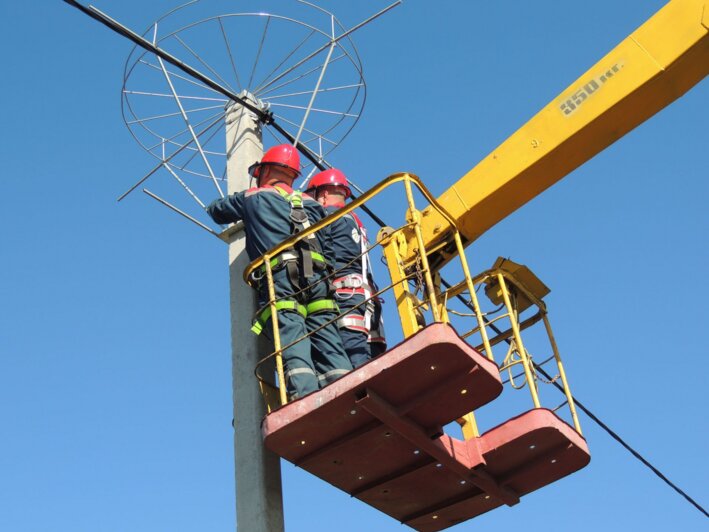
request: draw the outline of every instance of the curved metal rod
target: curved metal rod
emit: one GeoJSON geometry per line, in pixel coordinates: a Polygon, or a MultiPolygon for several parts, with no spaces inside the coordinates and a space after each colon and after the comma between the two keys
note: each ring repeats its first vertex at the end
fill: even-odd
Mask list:
{"type": "MultiPolygon", "coordinates": [[[[296,138],[274,121],[271,115],[225,88],[215,82],[211,79],[190,66],[121,24],[93,6],[87,7],[74,0],[63,0],[92,18],[100,22],[113,31],[129,39],[141,47],[153,53],[164,60],[172,64],[203,83],[210,88],[226,96],[255,114],[264,124],[269,124],[289,141],[293,142],[296,138]]],[[[312,162],[320,167],[325,168],[300,142],[294,146],[312,162]]]]}
{"type": "MultiPolygon", "coordinates": [[[[138,48],[149,49],[137,40],[142,38],[127,29],[94,8],[85,8],[75,1],[64,0],[68,3],[78,8],[83,12],[136,43],[128,57],[124,69],[124,89],[137,64],[146,52],[140,55],[137,60],[133,59],[138,48]],[[137,62],[131,65],[132,59],[137,62]]],[[[363,95],[361,101],[360,114],[366,100],[366,87],[362,73],[361,59],[357,49],[351,39],[350,34],[359,26],[347,31],[335,16],[335,21],[343,32],[338,41],[346,34],[346,38],[337,44],[345,53],[359,75],[361,83],[355,92],[349,105],[345,112],[349,114],[358,102],[361,90],[363,95]],[[346,40],[353,51],[352,52],[342,45],[346,40]]],[[[219,24],[224,38],[223,20],[231,17],[250,16],[264,16],[295,23],[328,38],[329,42],[332,38],[327,33],[301,21],[292,18],[266,13],[232,13],[234,14],[219,15],[201,20],[182,27],[160,39],[158,42],[175,35],[182,31],[208,21],[216,20],[219,24]]],[[[318,169],[322,170],[330,166],[323,158],[330,150],[318,157],[309,153],[303,143],[299,143],[298,148],[318,169]]],[[[200,0],[193,0],[175,8],[159,18],[144,31],[143,36],[154,29],[156,24],[160,23],[176,12],[189,6],[196,4],[200,0]]],[[[265,117],[257,113],[264,123],[271,123],[276,130],[284,137],[292,143],[294,136],[274,122],[269,113],[265,113],[265,117]]],[[[206,89],[210,89],[220,93],[232,99],[233,94],[227,94],[218,86],[213,86],[196,76],[201,81],[206,84],[200,86],[206,89]]],[[[132,109],[126,94],[121,106],[125,117],[126,107],[136,119],[136,114],[132,109]]],[[[321,134],[325,135],[341,124],[346,116],[342,116],[321,134]]],[[[340,142],[347,137],[356,123],[356,118],[350,127],[342,133],[340,142]]],[[[166,136],[157,134],[141,123],[142,128],[160,140],[166,136]]],[[[306,5],[332,16],[332,14],[308,2],[300,2],[306,5]]],[[[131,133],[142,147],[147,148],[131,129],[131,133]]],[[[382,13],[382,12],[367,20],[371,20],[382,13]]],[[[176,66],[186,71],[180,64],[176,66]]],[[[193,71],[187,73],[194,75],[193,71]]],[[[390,6],[385,11],[394,6],[390,6]]]]}

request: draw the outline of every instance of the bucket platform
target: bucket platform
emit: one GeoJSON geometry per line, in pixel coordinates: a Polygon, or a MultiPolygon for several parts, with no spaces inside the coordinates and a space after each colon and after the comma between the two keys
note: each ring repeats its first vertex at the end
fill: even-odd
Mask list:
{"type": "Polygon", "coordinates": [[[462,340],[449,325],[433,323],[394,348],[319,391],[288,404],[266,416],[261,424],[264,443],[271,451],[416,530],[425,531],[441,530],[504,504],[515,505],[521,496],[583,467],[590,459],[585,442],[582,437],[547,409],[536,409],[508,421],[477,438],[462,441],[443,434],[443,426],[495,399],[503,390],[497,366],[462,340]]]}

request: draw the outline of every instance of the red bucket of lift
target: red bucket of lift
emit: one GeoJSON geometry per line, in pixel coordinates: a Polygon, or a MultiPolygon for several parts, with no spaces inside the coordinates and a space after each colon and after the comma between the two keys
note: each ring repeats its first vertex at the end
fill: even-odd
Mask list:
{"type": "Polygon", "coordinates": [[[589,460],[588,450],[582,437],[548,410],[536,409],[506,422],[475,439],[462,441],[443,434],[443,426],[493,400],[502,392],[502,386],[497,366],[464,342],[449,325],[433,324],[392,349],[323,389],[274,411],[263,419],[262,431],[266,447],[289,461],[417,530],[432,531],[443,529],[504,504],[516,504],[521,496],[583,467],[589,460]]]}

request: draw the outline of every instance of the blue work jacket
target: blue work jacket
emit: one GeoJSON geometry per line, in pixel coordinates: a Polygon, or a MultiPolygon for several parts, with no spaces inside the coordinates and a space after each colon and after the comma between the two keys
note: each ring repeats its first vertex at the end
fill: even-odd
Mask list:
{"type": "MultiPolygon", "coordinates": [[[[207,212],[215,222],[220,224],[233,223],[243,220],[246,234],[246,250],[250,260],[253,261],[292,235],[292,223],[290,218],[291,204],[276,190],[276,186],[290,195],[292,188],[284,183],[277,183],[272,186],[255,187],[214,201],[206,208],[207,212]]],[[[304,208],[312,225],[326,216],[325,209],[315,200],[306,194],[302,194],[304,208]]],[[[318,241],[328,263],[333,264],[333,247],[330,226],[318,232],[318,241]]]]}

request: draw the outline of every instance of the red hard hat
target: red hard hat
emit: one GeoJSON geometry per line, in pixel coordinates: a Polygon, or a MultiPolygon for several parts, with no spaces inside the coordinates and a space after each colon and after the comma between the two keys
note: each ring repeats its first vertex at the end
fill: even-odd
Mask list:
{"type": "Polygon", "coordinates": [[[344,197],[349,198],[351,195],[351,191],[346,176],[339,170],[335,168],[330,168],[313,176],[308,185],[308,190],[316,189],[323,186],[340,186],[344,188],[346,193],[344,197]]]}
{"type": "Polygon", "coordinates": [[[296,148],[289,144],[282,144],[273,147],[266,151],[260,162],[254,163],[249,169],[249,174],[254,177],[258,178],[260,174],[260,168],[264,165],[273,165],[291,169],[295,171],[298,176],[300,173],[300,159],[299,154],[296,148]]]}

